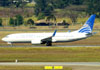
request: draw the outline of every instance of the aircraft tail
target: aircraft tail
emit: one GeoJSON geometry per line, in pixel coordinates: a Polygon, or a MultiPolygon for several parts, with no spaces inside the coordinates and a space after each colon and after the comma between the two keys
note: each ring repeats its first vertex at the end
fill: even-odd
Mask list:
{"type": "Polygon", "coordinates": [[[79,33],[92,33],[93,28],[96,15],[91,15],[91,16],[86,22],[81,29],[78,30],[79,33]]]}

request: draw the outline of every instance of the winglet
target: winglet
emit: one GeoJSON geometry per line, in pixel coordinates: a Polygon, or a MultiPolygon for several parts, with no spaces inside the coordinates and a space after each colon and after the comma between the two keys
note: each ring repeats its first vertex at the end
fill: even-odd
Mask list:
{"type": "Polygon", "coordinates": [[[53,38],[56,34],[57,30],[55,30],[52,36],[53,38]]]}

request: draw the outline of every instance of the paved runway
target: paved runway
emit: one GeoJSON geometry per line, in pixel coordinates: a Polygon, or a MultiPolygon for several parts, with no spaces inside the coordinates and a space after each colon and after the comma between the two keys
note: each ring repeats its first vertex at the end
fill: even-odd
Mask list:
{"type": "Polygon", "coordinates": [[[23,66],[25,65],[30,66],[41,66],[44,65],[42,66],[47,65],[53,65],[51,66],[57,65],[70,66],[100,66],[100,62],[21,62],[15,63],[11,62],[13,63],[9,62],[4,62],[6,63],[0,63],[0,65],[14,66],[14,65],[18,66],[16,65],[20,66],[18,65],[23,66]]]}
{"type": "Polygon", "coordinates": [[[51,46],[47,46],[43,45],[45,46],[37,45],[32,45],[26,46],[28,45],[22,46],[16,46],[12,45],[14,46],[8,45],[10,46],[0,46],[1,47],[100,47],[100,45],[94,45],[96,46],[90,45],[81,45],[69,46],[71,45],[67,46],[69,45],[65,46],[61,46],[63,45],[60,46],[56,45],[51,46]]]}
{"type": "Polygon", "coordinates": [[[90,45],[76,45],[74,46],[56,46],[59,47],[100,47],[100,45],[96,46],[90,45]]]}

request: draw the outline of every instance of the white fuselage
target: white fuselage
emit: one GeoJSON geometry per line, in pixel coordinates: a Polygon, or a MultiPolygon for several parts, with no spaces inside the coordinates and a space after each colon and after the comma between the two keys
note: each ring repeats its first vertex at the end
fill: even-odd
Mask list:
{"type": "MultiPolygon", "coordinates": [[[[23,42],[30,42],[31,44],[32,41],[36,41],[44,39],[49,37],[52,36],[52,33],[20,33],[16,34],[12,34],[8,35],[2,39],[4,41],[10,43],[17,43],[20,42],[18,43],[23,42]]],[[[53,37],[52,38],[52,42],[63,42],[74,41],[82,39],[87,38],[87,37],[86,33],[79,33],[76,31],[72,32],[65,32],[59,33],[61,32],[55,33],[57,34],[53,37]]]]}
{"type": "Polygon", "coordinates": [[[25,42],[29,42],[33,44],[46,44],[47,46],[51,46],[52,44],[52,42],[68,42],[75,41],[79,40],[84,39],[93,35],[93,33],[92,32],[95,19],[96,15],[91,15],[91,16],[82,27],[78,30],[71,32],[61,32],[63,33],[57,32],[57,30],[54,31],[54,33],[24,33],[12,34],[8,35],[2,39],[3,41],[8,42],[8,44],[14,43],[18,43],[19,42],[20,43],[25,42]]]}

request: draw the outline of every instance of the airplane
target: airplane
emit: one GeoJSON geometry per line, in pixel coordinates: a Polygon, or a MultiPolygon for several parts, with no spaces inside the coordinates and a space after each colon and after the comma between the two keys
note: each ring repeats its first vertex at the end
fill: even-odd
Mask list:
{"type": "Polygon", "coordinates": [[[80,40],[85,39],[95,34],[96,33],[91,32],[93,31],[93,27],[96,15],[94,14],[90,16],[90,17],[82,27],[78,30],[71,32],[57,32],[57,30],[54,31],[54,33],[19,33],[7,35],[6,37],[2,38],[2,41],[9,43],[7,44],[18,43],[24,43],[39,44],[46,44],[46,46],[52,46],[52,43],[63,42],[71,42],[80,40]]]}

